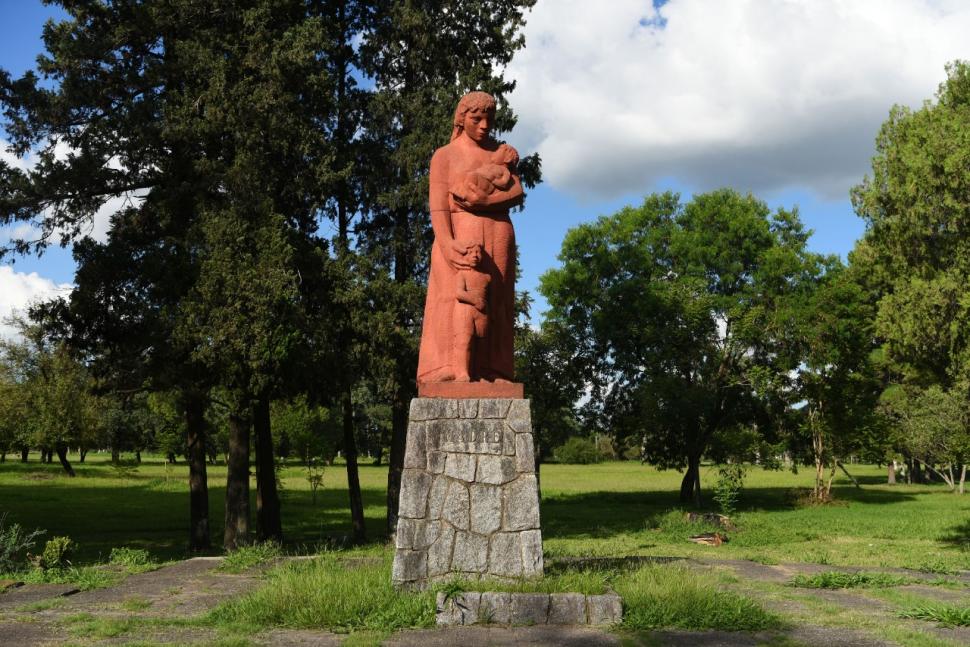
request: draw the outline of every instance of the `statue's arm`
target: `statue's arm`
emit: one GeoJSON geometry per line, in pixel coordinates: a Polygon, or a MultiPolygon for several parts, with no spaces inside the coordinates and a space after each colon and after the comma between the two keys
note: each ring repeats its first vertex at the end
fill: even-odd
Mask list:
{"type": "Polygon", "coordinates": [[[433,156],[431,161],[429,183],[429,203],[432,228],[435,235],[435,245],[438,245],[446,259],[453,268],[470,268],[474,265],[465,259],[465,255],[472,246],[460,241],[455,242],[451,219],[451,208],[449,196],[449,181],[448,154],[445,149],[439,149],[433,156]]]}
{"type": "Polygon", "coordinates": [[[512,174],[512,183],[508,189],[502,190],[496,190],[482,198],[471,201],[462,199],[456,196],[455,201],[465,208],[475,210],[500,211],[508,209],[521,203],[524,196],[523,188],[518,175],[512,174]]]}

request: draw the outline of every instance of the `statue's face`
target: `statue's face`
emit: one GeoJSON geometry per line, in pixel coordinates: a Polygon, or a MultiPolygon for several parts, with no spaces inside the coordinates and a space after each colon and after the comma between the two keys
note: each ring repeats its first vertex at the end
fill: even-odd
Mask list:
{"type": "Polygon", "coordinates": [[[493,123],[494,115],[487,111],[478,111],[470,110],[465,113],[462,125],[464,132],[474,141],[479,143],[488,140],[493,123]]]}

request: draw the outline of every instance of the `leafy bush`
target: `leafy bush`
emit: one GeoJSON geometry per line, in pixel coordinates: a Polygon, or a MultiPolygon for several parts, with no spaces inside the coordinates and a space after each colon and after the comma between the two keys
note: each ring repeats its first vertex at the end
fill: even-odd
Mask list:
{"type": "Polygon", "coordinates": [[[34,562],[35,566],[44,571],[57,571],[62,570],[70,566],[69,558],[75,547],[74,542],[68,537],[61,536],[54,537],[46,542],[42,554],[34,558],[34,562]]]}
{"type": "Polygon", "coordinates": [[[38,529],[28,533],[17,523],[6,526],[6,513],[0,516],[0,572],[11,572],[19,570],[26,564],[27,551],[35,546],[35,541],[39,536],[43,535],[45,531],[38,529]]]}
{"type": "Polygon", "coordinates": [[[564,444],[554,450],[554,457],[557,462],[567,464],[591,464],[601,462],[602,456],[592,441],[586,438],[572,437],[567,440],[564,444]]]}
{"type": "Polygon", "coordinates": [[[743,487],[744,467],[738,463],[731,463],[718,466],[718,478],[714,485],[712,498],[717,503],[722,514],[730,517],[736,510],[736,505],[743,487]]]}

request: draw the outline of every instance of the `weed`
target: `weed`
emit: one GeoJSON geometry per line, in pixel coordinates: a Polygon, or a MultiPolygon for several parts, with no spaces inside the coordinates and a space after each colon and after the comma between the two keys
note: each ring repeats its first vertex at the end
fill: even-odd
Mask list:
{"type": "Polygon", "coordinates": [[[789,582],[793,586],[807,588],[834,589],[857,588],[882,588],[898,586],[914,582],[909,578],[883,573],[848,573],[836,571],[828,571],[812,575],[797,575],[789,582]]]}
{"type": "Polygon", "coordinates": [[[123,600],[120,604],[121,608],[133,612],[145,610],[152,605],[151,601],[143,597],[133,597],[123,600]]]}
{"type": "Polygon", "coordinates": [[[221,605],[208,614],[207,620],[214,625],[248,625],[258,627],[284,626],[293,627],[314,627],[347,632],[359,630],[392,631],[409,627],[430,627],[434,625],[435,610],[433,592],[399,593],[391,584],[391,562],[388,554],[377,564],[362,563],[350,569],[333,555],[325,555],[317,559],[283,565],[272,571],[263,587],[247,595],[221,605]]]}
{"type": "Polygon", "coordinates": [[[47,541],[41,555],[32,557],[31,561],[33,562],[35,567],[45,571],[60,571],[65,569],[71,565],[69,558],[74,551],[75,547],[74,543],[69,537],[63,536],[57,536],[47,541]]]}
{"type": "Polygon", "coordinates": [[[44,611],[61,607],[66,603],[66,599],[58,597],[60,598],[51,598],[37,601],[32,603],[26,604],[16,608],[16,611],[21,612],[26,612],[30,613],[35,612],[44,611]]]}
{"type": "Polygon", "coordinates": [[[132,569],[140,569],[145,567],[155,565],[148,550],[123,547],[119,548],[112,548],[109,558],[109,563],[126,567],[132,569]]]}
{"type": "Polygon", "coordinates": [[[6,525],[7,513],[0,514],[0,572],[12,572],[21,568],[25,561],[27,551],[33,547],[37,538],[46,532],[42,530],[37,529],[28,533],[17,523],[6,525]]]}
{"type": "Polygon", "coordinates": [[[903,618],[924,620],[929,621],[936,622],[944,626],[970,626],[970,606],[965,606],[961,607],[949,605],[927,605],[911,608],[900,612],[899,616],[903,618]]]}
{"type": "Polygon", "coordinates": [[[714,492],[712,497],[719,507],[722,514],[729,516],[734,514],[743,485],[745,470],[743,465],[738,463],[730,463],[717,466],[718,478],[714,485],[714,492]]]}
{"type": "Polygon", "coordinates": [[[280,544],[273,542],[264,542],[241,547],[226,554],[218,570],[228,573],[240,573],[253,567],[279,557],[283,554],[280,544]]]}
{"type": "Polygon", "coordinates": [[[681,566],[661,565],[648,565],[629,573],[620,574],[614,583],[614,588],[623,598],[625,607],[623,625],[627,630],[641,630],[668,627],[697,630],[755,631],[776,628],[782,625],[780,619],[746,596],[720,589],[703,579],[702,575],[681,566]]]}

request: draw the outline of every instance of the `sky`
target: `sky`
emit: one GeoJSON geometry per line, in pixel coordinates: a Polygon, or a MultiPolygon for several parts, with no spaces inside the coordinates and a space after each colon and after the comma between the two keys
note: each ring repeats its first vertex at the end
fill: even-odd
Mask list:
{"type": "MultiPolygon", "coordinates": [[[[522,154],[541,153],[544,182],[529,193],[525,210],[513,216],[523,271],[518,287],[536,296],[533,319],[547,307],[537,291],[541,274],[554,266],[566,230],[641,201],[653,191],[675,190],[684,197],[725,186],[754,194],[773,207],[798,207],[803,222],[814,232],[808,244],[813,251],[846,256],[865,229],[849,203],[849,190],[867,173],[877,131],[894,104],[916,107],[932,97],[945,76],[945,63],[970,57],[970,2],[959,0],[621,0],[538,0],[523,29],[527,47],[516,55],[505,74],[519,84],[509,99],[520,120],[508,139],[522,154]]],[[[57,249],[0,266],[0,318],[34,300],[69,291],[75,267],[69,250],[57,249]]],[[[43,46],[40,36],[45,20],[60,13],[36,0],[0,0],[0,66],[15,77],[32,67],[43,46]]],[[[92,236],[104,236],[107,219],[102,217],[92,225],[92,236]]],[[[29,165],[2,151],[3,160],[29,165]]],[[[10,234],[0,230],[0,242],[10,234]]],[[[0,335],[10,334],[0,323],[0,335]]]]}

